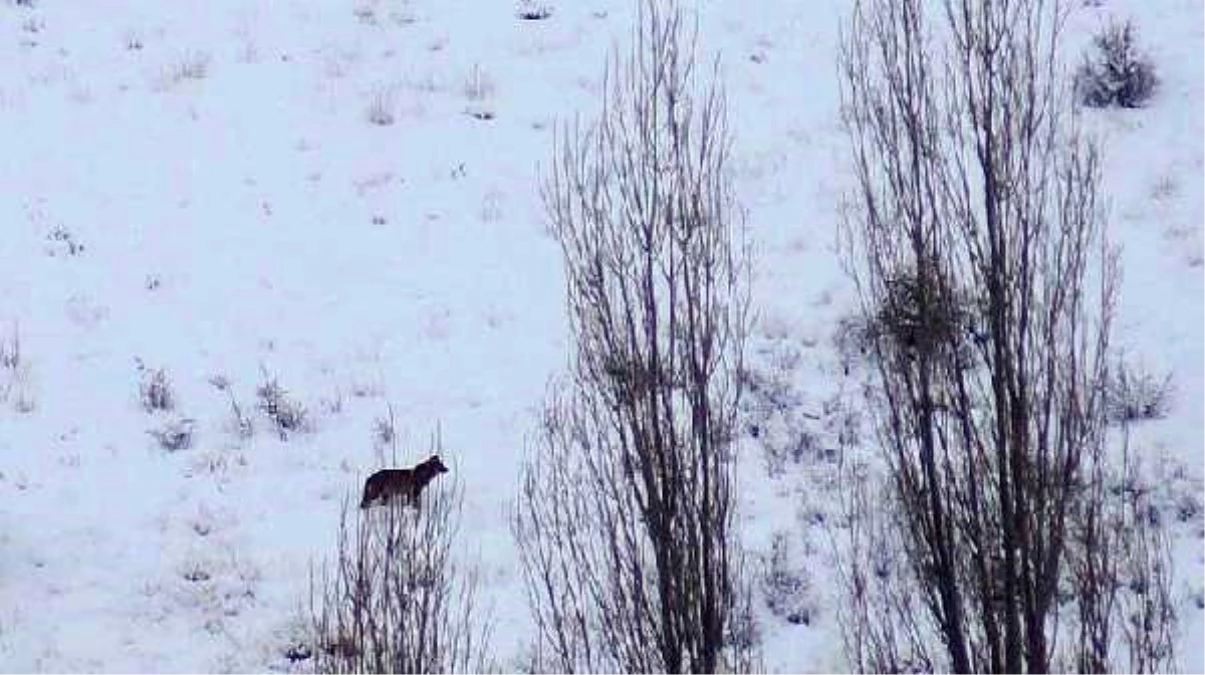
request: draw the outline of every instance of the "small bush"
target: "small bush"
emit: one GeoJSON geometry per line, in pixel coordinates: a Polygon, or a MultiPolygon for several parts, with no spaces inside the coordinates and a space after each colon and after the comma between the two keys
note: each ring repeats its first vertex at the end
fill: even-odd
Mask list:
{"type": "Polygon", "coordinates": [[[740,409],[743,427],[761,449],[767,473],[772,478],[781,477],[790,467],[821,457],[821,443],[812,428],[819,416],[804,409],[805,398],[794,381],[801,357],[798,348],[789,342],[778,341],[757,349],[758,358],[749,358],[738,373],[744,388],[740,409]]]}
{"type": "Polygon", "coordinates": [[[474,65],[464,84],[463,93],[468,102],[465,113],[479,120],[490,120],[495,117],[495,113],[493,101],[496,90],[496,86],[491,76],[477,65],[474,65]]]}
{"type": "Polygon", "coordinates": [[[360,22],[367,25],[377,25],[378,19],[374,5],[370,2],[362,2],[356,4],[353,8],[353,13],[360,22]]]}
{"type": "Polygon", "coordinates": [[[389,126],[395,123],[393,92],[387,89],[378,89],[373,94],[366,112],[366,117],[369,122],[376,126],[389,126]]]}
{"type": "Polygon", "coordinates": [[[171,452],[186,450],[192,446],[192,442],[195,420],[188,418],[168,421],[159,428],[148,431],[151,436],[155,438],[162,449],[171,452]]]}
{"type": "Polygon", "coordinates": [[[197,51],[185,54],[173,67],[170,74],[173,81],[190,80],[204,80],[208,74],[209,69],[210,57],[208,53],[197,51]]]}
{"type": "Polygon", "coordinates": [[[0,402],[12,401],[13,409],[20,413],[28,413],[37,408],[31,381],[31,365],[23,353],[18,326],[14,324],[11,334],[0,338],[0,402]]]}
{"type": "Polygon", "coordinates": [[[291,663],[309,660],[313,655],[312,651],[305,643],[299,643],[295,645],[291,645],[285,649],[283,655],[291,663]]]}
{"type": "Polygon", "coordinates": [[[9,388],[22,368],[23,361],[20,337],[19,333],[14,326],[11,336],[5,336],[0,342],[0,372],[4,374],[3,383],[4,387],[3,392],[6,396],[9,388]]]}
{"type": "Polygon", "coordinates": [[[19,367],[22,361],[21,354],[21,345],[19,333],[14,326],[11,337],[7,337],[0,342],[0,367],[6,371],[16,371],[19,367]]]}
{"type": "Polygon", "coordinates": [[[287,391],[279,384],[275,377],[270,377],[265,371],[264,380],[257,389],[258,407],[272,422],[282,441],[288,439],[289,432],[303,432],[309,429],[307,410],[300,403],[290,398],[287,391]]]}
{"type": "Polygon", "coordinates": [[[529,0],[523,0],[519,5],[516,12],[517,17],[526,21],[538,21],[550,18],[553,12],[552,7],[546,4],[529,0]]]}
{"type": "Polygon", "coordinates": [[[1189,522],[1199,517],[1202,513],[1202,504],[1199,495],[1191,493],[1182,493],[1176,499],[1174,506],[1176,515],[1176,519],[1180,522],[1189,522]]]}
{"type": "Polygon", "coordinates": [[[144,40],[140,32],[133,30],[129,30],[124,35],[124,44],[126,49],[132,51],[139,51],[143,49],[145,45],[144,40]]]}
{"type": "Polygon", "coordinates": [[[765,566],[761,578],[761,586],[769,610],[775,615],[794,625],[810,625],[814,619],[815,609],[809,598],[810,584],[805,570],[790,566],[789,555],[790,551],[787,536],[784,532],[776,532],[773,539],[771,552],[764,562],[765,566]]]}
{"type": "Polygon", "coordinates": [[[873,346],[873,335],[870,323],[859,315],[854,314],[842,316],[838,319],[832,335],[832,343],[839,357],[844,374],[849,375],[855,367],[863,364],[872,352],[873,346]]]}
{"type": "Polygon", "coordinates": [[[175,408],[176,400],[174,389],[164,369],[146,369],[140,362],[139,369],[142,373],[142,381],[140,385],[140,397],[143,409],[148,413],[169,412],[175,408]]]}
{"type": "Polygon", "coordinates": [[[85,252],[85,247],[72,232],[61,224],[56,226],[46,235],[47,247],[47,254],[51,257],[75,257],[85,252]]]}
{"type": "Polygon", "coordinates": [[[258,589],[262,576],[258,567],[246,561],[226,544],[218,544],[218,550],[193,549],[177,564],[177,580],[173,585],[172,601],[186,605],[201,624],[204,630],[212,634],[229,634],[231,620],[257,604],[258,589]]]}
{"type": "Polygon", "coordinates": [[[228,428],[241,440],[246,440],[254,436],[254,424],[252,418],[244,412],[243,408],[238,402],[234,394],[230,380],[225,375],[216,375],[210,379],[210,383],[217,389],[227,394],[228,399],[231,409],[231,421],[228,428]]]}
{"type": "Polygon", "coordinates": [[[1139,51],[1137,45],[1137,31],[1132,22],[1128,20],[1123,23],[1112,23],[1093,39],[1094,52],[1086,55],[1076,74],[1075,87],[1080,101],[1087,106],[1100,108],[1114,106],[1129,108],[1139,108],[1152,97],[1159,83],[1153,63],[1149,57],[1139,51]]]}
{"type": "Polygon", "coordinates": [[[182,578],[190,582],[196,583],[208,581],[213,577],[200,563],[195,562],[186,567],[181,573],[182,578]]]}
{"type": "Polygon", "coordinates": [[[1109,377],[1106,398],[1109,419],[1115,423],[1121,423],[1164,418],[1170,410],[1172,394],[1171,375],[1160,376],[1144,371],[1124,362],[1119,361],[1116,367],[1109,377]]]}
{"type": "Polygon", "coordinates": [[[207,52],[201,51],[189,51],[181,54],[175,62],[162,67],[158,75],[152,83],[153,89],[160,92],[165,92],[188,81],[200,81],[206,79],[209,73],[211,58],[207,52]]]}
{"type": "Polygon", "coordinates": [[[495,92],[495,85],[492,77],[479,66],[475,64],[471,70],[464,84],[463,92],[467,100],[472,101],[484,101],[492,97],[495,92]]]}
{"type": "Polygon", "coordinates": [[[378,450],[382,450],[388,448],[396,448],[396,432],[391,412],[390,418],[378,417],[374,420],[373,427],[373,446],[378,450]]]}

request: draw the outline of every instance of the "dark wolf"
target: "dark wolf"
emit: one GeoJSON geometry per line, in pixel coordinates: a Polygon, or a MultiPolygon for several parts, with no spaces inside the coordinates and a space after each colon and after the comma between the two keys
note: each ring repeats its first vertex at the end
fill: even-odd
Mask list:
{"type": "Polygon", "coordinates": [[[434,455],[410,469],[382,469],[370,476],[365,483],[360,509],[366,509],[377,503],[387,504],[395,497],[400,497],[402,505],[411,505],[417,508],[419,496],[428,483],[438,475],[449,471],[438,455],[434,455]]]}

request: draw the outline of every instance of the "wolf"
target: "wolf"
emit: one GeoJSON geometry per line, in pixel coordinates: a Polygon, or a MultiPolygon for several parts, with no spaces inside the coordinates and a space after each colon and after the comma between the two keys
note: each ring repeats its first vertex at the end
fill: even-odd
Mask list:
{"type": "Polygon", "coordinates": [[[377,503],[388,504],[393,496],[399,496],[403,505],[411,505],[417,508],[419,496],[428,483],[439,474],[448,472],[448,468],[443,463],[438,455],[434,455],[410,469],[382,469],[369,476],[365,484],[360,509],[366,509],[377,503]]]}

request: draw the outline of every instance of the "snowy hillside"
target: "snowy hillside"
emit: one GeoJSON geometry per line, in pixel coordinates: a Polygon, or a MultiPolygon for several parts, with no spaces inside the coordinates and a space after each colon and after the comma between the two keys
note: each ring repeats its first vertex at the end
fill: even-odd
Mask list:
{"type": "MultiPolygon", "coordinates": [[[[466,495],[460,537],[465,558],[480,566],[499,668],[520,668],[531,631],[509,520],[522,458],[550,377],[563,370],[568,353],[561,252],[547,230],[538,191],[557,123],[596,113],[607,52],[627,39],[634,16],[630,0],[555,1],[546,20],[523,20],[507,0],[29,1],[0,3],[0,521],[0,671],[259,671],[290,668],[284,651],[296,642],[308,603],[310,569],[333,553],[340,508],[383,461],[378,428],[392,417],[408,462],[422,457],[436,432],[466,495]],[[304,429],[279,435],[256,408],[258,388],[274,380],[305,414],[304,429]],[[169,410],[148,410],[147,395],[160,369],[174,399],[169,410]],[[173,431],[191,435],[190,448],[167,450],[173,431]]],[[[734,176],[755,248],[751,366],[793,404],[790,414],[745,411],[768,431],[743,441],[739,527],[753,554],[769,557],[776,541],[789,541],[790,564],[808,578],[807,621],[787,622],[758,603],[767,668],[792,672],[846,670],[834,608],[841,595],[828,580],[831,546],[822,524],[832,507],[823,448],[838,431],[833,408],[853,395],[832,340],[838,321],[853,310],[853,291],[835,252],[841,199],[851,183],[834,60],[847,1],[757,2],[698,0],[700,48],[720,55],[735,143],[734,176]]],[[[1177,531],[1175,589],[1181,622],[1177,661],[1185,672],[1205,671],[1202,613],[1205,558],[1200,503],[1205,437],[1205,148],[1202,4],[1199,0],[1102,0],[1074,8],[1068,40],[1075,54],[1110,17],[1132,18],[1163,82],[1146,109],[1090,111],[1086,121],[1102,140],[1111,237],[1124,248],[1118,343],[1150,372],[1172,374],[1173,394],[1167,417],[1139,425],[1136,440],[1195,490],[1196,510],[1177,531]]]]}

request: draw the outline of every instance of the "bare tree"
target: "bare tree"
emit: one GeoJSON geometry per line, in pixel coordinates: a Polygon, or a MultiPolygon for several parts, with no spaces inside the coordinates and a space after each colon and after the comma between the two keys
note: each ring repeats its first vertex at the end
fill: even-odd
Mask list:
{"type": "MultiPolygon", "coordinates": [[[[858,181],[858,207],[846,225],[846,239],[868,326],[875,371],[879,439],[890,479],[900,547],[929,619],[882,630],[870,612],[847,624],[854,660],[880,670],[895,667],[900,644],[921,649],[909,659],[958,672],[1047,672],[1056,654],[1060,628],[1077,615],[1057,601],[1072,578],[1081,585],[1071,602],[1079,610],[1112,596],[1118,575],[1090,578],[1069,566],[1073,543],[1089,555],[1112,554],[1130,544],[1096,536],[1102,521],[1079,522],[1108,506],[1103,481],[1110,465],[1106,401],[1108,348],[1118,272],[1116,258],[1105,243],[1097,194],[1099,164],[1095,148],[1077,129],[1056,52],[1066,8],[1057,0],[858,0],[842,52],[844,102],[858,181]],[[857,653],[875,635],[899,641],[876,653],[857,653]],[[932,636],[940,639],[944,654],[931,653],[932,636]]],[[[1112,663],[1111,643],[1104,648],[1105,662],[1112,663]]]]}
{"type": "Polygon", "coordinates": [[[398,499],[387,506],[363,511],[345,500],[341,514],[338,547],[332,570],[324,568],[320,578],[311,581],[311,623],[314,634],[315,673],[417,673],[482,672],[487,663],[490,623],[479,614],[476,573],[458,563],[453,552],[463,498],[463,487],[457,478],[440,483],[425,493],[418,508],[411,508],[398,499]]]}
{"type": "Polygon", "coordinates": [[[735,433],[742,351],[747,329],[747,257],[742,216],[725,173],[730,141],[721,90],[696,83],[693,34],[684,30],[682,14],[673,3],[642,0],[631,55],[615,59],[607,74],[602,113],[594,125],[562,129],[543,194],[551,227],[564,252],[573,353],[568,381],[552,390],[526,471],[514,524],[538,631],[537,661],[564,672],[587,670],[695,672],[751,668],[752,645],[747,588],[739,577],[742,558],[734,527],[735,433]]]}

